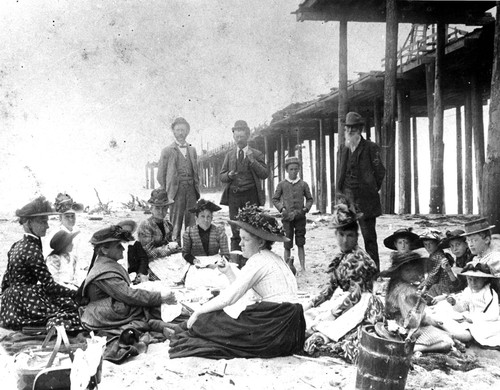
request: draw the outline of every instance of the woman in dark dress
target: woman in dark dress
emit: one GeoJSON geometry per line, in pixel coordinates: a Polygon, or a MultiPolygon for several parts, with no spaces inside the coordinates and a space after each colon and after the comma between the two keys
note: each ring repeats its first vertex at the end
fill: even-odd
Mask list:
{"type": "Polygon", "coordinates": [[[76,305],[73,300],[75,291],[62,286],[55,282],[44,261],[41,239],[46,234],[48,227],[48,216],[58,214],[54,212],[49,202],[42,195],[15,212],[25,232],[24,237],[13,245],[9,251],[7,268],[2,280],[1,288],[2,292],[2,304],[0,310],[0,325],[7,328],[17,330],[27,326],[45,326],[49,328],[55,325],[63,325],[67,328],[79,327],[79,320],[76,305]]]}

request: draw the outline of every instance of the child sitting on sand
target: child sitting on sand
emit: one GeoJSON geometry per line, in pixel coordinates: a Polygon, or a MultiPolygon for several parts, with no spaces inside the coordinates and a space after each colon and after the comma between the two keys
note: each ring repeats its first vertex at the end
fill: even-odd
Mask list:
{"type": "Polygon", "coordinates": [[[46,259],[46,264],[55,282],[69,288],[76,289],[80,282],[77,277],[76,260],[71,253],[73,249],[73,239],[80,232],[70,233],[60,229],[53,237],[50,242],[50,246],[53,250],[46,259]]]}
{"type": "Polygon", "coordinates": [[[498,278],[493,276],[488,265],[479,263],[474,265],[470,263],[466,265],[460,275],[466,277],[468,286],[461,293],[454,295],[448,297],[446,301],[439,304],[440,310],[435,310],[436,314],[436,319],[441,320],[442,328],[448,332],[457,339],[463,342],[468,342],[473,339],[483,346],[497,347],[500,346],[500,318],[498,294],[491,282],[498,278]],[[443,305],[452,305],[454,312],[461,314],[453,319],[447,313],[443,305]]]}

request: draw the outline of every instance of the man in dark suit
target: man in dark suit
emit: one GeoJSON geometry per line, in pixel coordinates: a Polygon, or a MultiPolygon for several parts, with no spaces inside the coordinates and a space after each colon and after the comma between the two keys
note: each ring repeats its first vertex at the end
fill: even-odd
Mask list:
{"type": "MultiPolygon", "coordinates": [[[[236,143],[236,148],[226,154],[220,174],[220,179],[225,185],[220,204],[229,206],[229,216],[231,220],[234,220],[240,208],[244,206],[247,202],[261,206],[265,206],[265,196],[262,181],[268,177],[269,171],[262,152],[248,146],[248,140],[250,136],[250,130],[246,122],[242,120],[238,120],[232,129],[233,133],[233,137],[236,143]]],[[[231,226],[232,231],[231,244],[231,250],[240,250],[240,237],[238,228],[231,226]]]]}
{"type": "Polygon", "coordinates": [[[359,208],[363,215],[359,222],[365,245],[365,249],[380,270],[376,229],[376,218],[382,214],[379,193],[385,174],[385,169],[380,156],[380,147],[376,144],[363,138],[361,134],[364,123],[363,118],[357,112],[351,112],[346,115],[345,136],[345,145],[340,151],[339,174],[337,182],[337,191],[342,193],[359,208]]]}
{"type": "Polygon", "coordinates": [[[157,178],[161,188],[165,189],[168,195],[174,202],[170,207],[170,220],[173,226],[172,239],[181,245],[181,231],[183,223],[185,227],[194,225],[194,215],[188,211],[195,206],[196,202],[200,198],[198,167],[196,149],[186,142],[186,138],[190,131],[190,124],[183,118],[176,118],[171,127],[175,138],[175,142],[163,149],[159,161],[157,178]]]}

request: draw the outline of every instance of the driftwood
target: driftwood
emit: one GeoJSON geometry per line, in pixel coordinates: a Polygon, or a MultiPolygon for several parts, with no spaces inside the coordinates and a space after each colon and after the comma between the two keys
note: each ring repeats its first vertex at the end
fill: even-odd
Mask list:
{"type": "Polygon", "coordinates": [[[94,188],[98,201],[98,206],[95,208],[89,211],[90,214],[95,213],[107,214],[111,214],[111,208],[109,204],[111,202],[103,203],[101,200],[97,190],[94,188]]]}

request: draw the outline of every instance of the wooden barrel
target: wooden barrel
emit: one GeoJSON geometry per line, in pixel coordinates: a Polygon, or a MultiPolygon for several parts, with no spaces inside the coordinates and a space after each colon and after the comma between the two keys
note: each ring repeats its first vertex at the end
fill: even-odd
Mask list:
{"type": "Polygon", "coordinates": [[[404,342],[388,340],[380,337],[376,334],[373,325],[363,326],[357,366],[356,389],[361,390],[403,390],[405,386],[414,346],[414,342],[404,342]]]}

